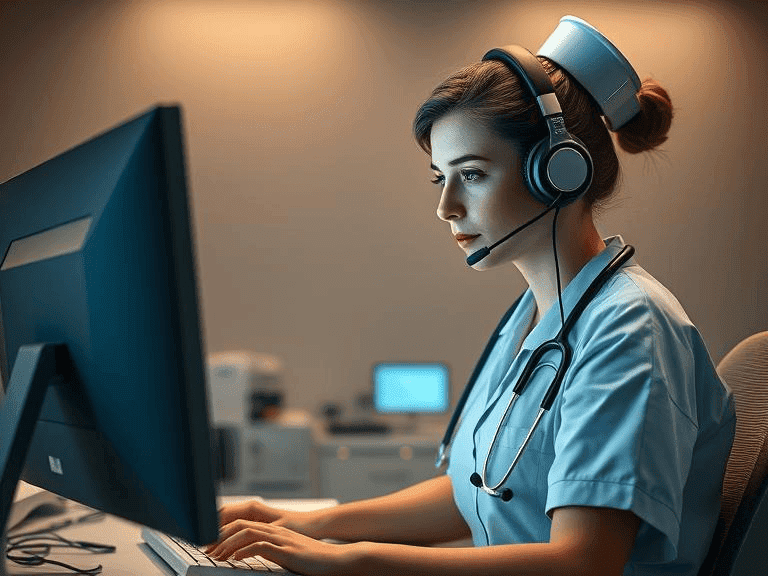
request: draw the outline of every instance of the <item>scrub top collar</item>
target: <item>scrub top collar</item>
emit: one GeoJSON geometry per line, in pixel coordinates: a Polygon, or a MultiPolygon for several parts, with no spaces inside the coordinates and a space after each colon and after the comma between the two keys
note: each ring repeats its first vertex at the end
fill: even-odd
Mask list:
{"type": "MultiPolygon", "coordinates": [[[[586,264],[582,268],[562,292],[563,308],[565,319],[570,312],[591,283],[610,261],[615,256],[626,246],[621,235],[615,235],[604,239],[606,247],[586,264]]],[[[546,341],[555,337],[561,327],[559,304],[556,300],[525,339],[520,347],[520,351],[527,350],[533,350],[546,341]]],[[[516,311],[500,332],[500,338],[516,325],[520,325],[519,320],[527,318],[527,322],[523,323],[526,328],[532,320],[536,302],[529,287],[524,294],[516,311]]],[[[636,265],[634,255],[622,267],[636,265]]]]}

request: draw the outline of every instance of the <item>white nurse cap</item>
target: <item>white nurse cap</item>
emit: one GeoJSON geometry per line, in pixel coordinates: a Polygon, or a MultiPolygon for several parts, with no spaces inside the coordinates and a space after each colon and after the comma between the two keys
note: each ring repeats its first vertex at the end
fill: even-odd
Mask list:
{"type": "Polygon", "coordinates": [[[547,57],[569,73],[589,92],[601,109],[602,113],[610,122],[611,131],[616,131],[641,111],[636,94],[641,85],[638,75],[623,54],[604,36],[595,28],[583,20],[571,15],[566,15],[560,19],[559,25],[539,49],[538,55],[547,57]]]}

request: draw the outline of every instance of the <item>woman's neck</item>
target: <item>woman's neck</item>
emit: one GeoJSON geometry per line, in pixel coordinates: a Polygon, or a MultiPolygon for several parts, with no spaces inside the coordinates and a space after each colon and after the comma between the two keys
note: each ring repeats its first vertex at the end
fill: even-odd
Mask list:
{"type": "MultiPolygon", "coordinates": [[[[558,216],[557,237],[557,251],[561,289],[563,290],[578,273],[591,259],[605,248],[605,244],[596,230],[590,211],[575,205],[561,210],[558,216]]],[[[549,224],[541,223],[548,227],[549,233],[541,233],[537,243],[521,257],[514,262],[532,290],[537,306],[532,327],[537,323],[558,300],[558,286],[552,249],[551,228],[551,219],[547,218],[549,224]]]]}

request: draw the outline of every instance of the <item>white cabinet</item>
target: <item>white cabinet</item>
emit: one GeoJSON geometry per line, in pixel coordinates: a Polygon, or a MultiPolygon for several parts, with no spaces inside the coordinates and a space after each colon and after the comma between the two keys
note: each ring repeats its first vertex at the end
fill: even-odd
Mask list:
{"type": "Polygon", "coordinates": [[[434,435],[403,435],[337,436],[321,435],[318,445],[320,497],[335,498],[344,502],[384,495],[436,476],[435,459],[441,437],[434,435]]]}

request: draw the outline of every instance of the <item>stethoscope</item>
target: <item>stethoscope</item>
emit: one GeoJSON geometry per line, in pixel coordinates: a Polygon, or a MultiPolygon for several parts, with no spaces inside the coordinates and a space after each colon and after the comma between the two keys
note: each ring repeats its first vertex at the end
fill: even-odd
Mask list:
{"type": "MultiPolygon", "coordinates": [[[[634,254],[634,247],[626,244],[621,251],[609,262],[592,282],[576,304],[554,338],[544,342],[533,351],[513,389],[512,395],[498,424],[483,465],[482,475],[474,471],[470,477],[470,483],[492,496],[499,497],[506,502],[514,496],[509,488],[499,490],[509,477],[523,454],[543,415],[552,406],[571,360],[571,349],[567,341],[570,331],[586,307],[611,276],[634,254]],[[560,351],[560,363],[554,378],[546,392],[534,421],[508,469],[500,482],[493,486],[489,486],[486,478],[488,462],[500,432],[502,425],[515,402],[524,390],[543,355],[551,350],[560,351]]],[[[438,450],[436,468],[441,467],[448,457],[447,450],[452,438],[457,423],[479,374],[489,355],[503,327],[520,301],[519,298],[503,317],[493,334],[476,366],[452,416],[438,450]]]]}

